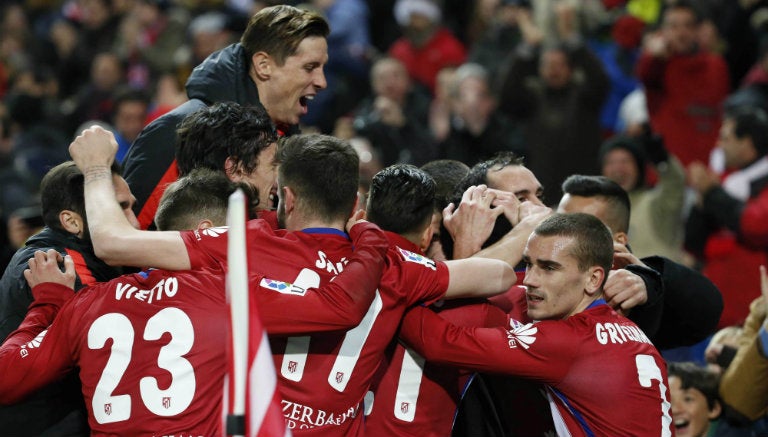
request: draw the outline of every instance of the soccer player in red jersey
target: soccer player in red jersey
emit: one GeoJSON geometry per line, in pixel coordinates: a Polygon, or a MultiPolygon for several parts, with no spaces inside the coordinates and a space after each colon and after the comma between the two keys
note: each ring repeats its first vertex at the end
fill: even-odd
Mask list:
{"type": "MultiPolygon", "coordinates": [[[[212,266],[192,271],[149,270],[89,287],[66,302],[73,295],[74,269],[71,258],[65,258],[65,273],[59,271],[57,262],[63,259],[54,251],[37,251],[26,275],[36,299],[20,329],[11,334],[0,351],[0,368],[5,376],[0,383],[0,402],[12,402],[78,368],[93,435],[220,435],[222,392],[227,364],[223,345],[228,335],[228,311],[225,299],[223,266],[212,266]],[[57,311],[55,322],[47,329],[57,311]]],[[[202,234],[225,221],[228,195],[237,187],[220,172],[197,171],[173,184],[167,189],[157,215],[157,223],[162,227],[197,228],[202,234]]],[[[319,290],[306,290],[306,298],[284,295],[283,302],[288,305],[293,301],[320,309],[327,297],[345,294],[341,289],[357,289],[361,278],[369,284],[362,287],[375,288],[378,278],[368,278],[368,270],[380,275],[383,254],[388,246],[378,231],[370,233],[371,225],[353,225],[352,229],[359,247],[349,260],[346,272],[319,290]]],[[[260,294],[273,294],[264,290],[256,290],[257,301],[260,294]]],[[[281,333],[281,326],[276,324],[270,328],[281,333]]],[[[286,324],[285,332],[293,332],[295,328],[286,324]]],[[[338,322],[324,328],[336,330],[338,322]]]]}
{"type": "Polygon", "coordinates": [[[613,244],[609,230],[594,216],[577,213],[555,215],[544,220],[529,239],[524,252],[527,313],[534,323],[521,323],[511,318],[508,328],[465,328],[455,326],[425,308],[416,307],[405,316],[400,336],[430,361],[467,366],[483,371],[512,374],[545,383],[558,435],[586,436],[593,435],[673,436],[666,367],[660,354],[637,326],[610,308],[602,298],[602,288],[613,259],[613,244]]]}
{"type": "MultiPolygon", "coordinates": [[[[388,256],[388,267],[372,303],[362,298],[354,304],[364,303],[360,324],[349,332],[285,338],[270,337],[279,373],[284,415],[296,435],[361,435],[363,426],[360,405],[371,378],[406,306],[421,301],[432,302],[445,296],[454,297],[476,293],[496,293],[504,291],[514,282],[514,272],[508,264],[495,260],[477,259],[437,263],[399,245],[393,245],[388,256]]],[[[297,333],[312,331],[312,325],[303,322],[304,314],[328,313],[328,319],[341,318],[348,320],[354,315],[347,303],[338,305],[334,312],[306,305],[278,305],[280,295],[304,296],[306,288],[327,283],[344,269],[353,247],[341,229],[355,207],[358,182],[358,159],[352,148],[342,140],[320,135],[305,135],[285,138],[278,147],[278,220],[287,231],[269,229],[262,220],[249,221],[248,246],[261,249],[250,260],[250,270],[266,277],[258,283],[262,289],[273,291],[275,305],[262,305],[262,314],[292,322],[297,333]]],[[[110,160],[113,153],[108,133],[95,128],[80,136],[70,147],[70,152],[87,175],[86,206],[95,210],[91,230],[98,252],[112,262],[157,265],[171,269],[200,268],[213,265],[226,257],[226,244],[213,233],[190,232],[157,234],[126,229],[114,210],[102,168],[110,160]],[[155,250],[149,253],[140,249],[150,243],[155,250]]],[[[429,224],[432,206],[431,199],[425,223],[429,224]]]]}

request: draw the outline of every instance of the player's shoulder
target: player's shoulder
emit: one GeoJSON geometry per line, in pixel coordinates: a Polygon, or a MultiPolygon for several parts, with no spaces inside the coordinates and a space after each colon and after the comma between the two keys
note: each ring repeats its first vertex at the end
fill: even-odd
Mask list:
{"type": "Polygon", "coordinates": [[[398,267],[402,269],[411,269],[422,270],[424,269],[433,271],[437,270],[438,262],[431,259],[424,255],[419,253],[411,248],[406,246],[395,244],[390,244],[387,254],[390,264],[398,267]]]}

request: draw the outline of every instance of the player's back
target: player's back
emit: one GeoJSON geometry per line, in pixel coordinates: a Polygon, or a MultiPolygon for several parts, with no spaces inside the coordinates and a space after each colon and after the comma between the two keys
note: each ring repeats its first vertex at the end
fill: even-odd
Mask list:
{"type": "MultiPolygon", "coordinates": [[[[387,360],[378,371],[374,383],[376,388],[366,396],[366,435],[371,437],[395,435],[399,436],[442,437],[450,434],[454,413],[462,390],[472,372],[459,367],[432,363],[427,361],[415,351],[398,341],[394,353],[388,353],[387,360]]],[[[499,326],[506,322],[506,314],[498,308],[492,306],[484,299],[462,299],[451,301],[442,301],[431,307],[442,317],[459,326],[499,326]]]]}
{"type": "Polygon", "coordinates": [[[66,323],[73,358],[79,367],[86,405],[90,412],[90,425],[94,435],[220,435],[222,391],[226,364],[225,346],[228,328],[227,310],[224,293],[224,274],[222,270],[204,270],[172,272],[151,270],[137,274],[125,276],[89,289],[75,297],[68,310],[62,310],[56,323],[66,323]]]}
{"type": "Polygon", "coordinates": [[[619,316],[606,305],[598,305],[566,320],[572,327],[572,340],[579,350],[568,366],[567,374],[558,383],[552,384],[549,393],[572,432],[577,429],[585,430],[584,435],[589,435],[580,421],[589,425],[593,433],[608,435],[671,435],[671,424],[666,365],[661,355],[637,326],[626,318],[619,316]],[[568,406],[562,401],[567,398],[568,406]]]}
{"type": "Polygon", "coordinates": [[[294,435],[355,436],[363,434],[363,425],[361,403],[376,370],[381,362],[385,350],[393,338],[403,313],[408,306],[422,301],[431,302],[443,296],[448,284],[447,269],[444,264],[435,262],[417,254],[418,247],[387,232],[398,244],[389,250],[387,268],[384,272],[379,289],[366,315],[358,326],[346,332],[334,332],[298,337],[270,337],[283,398],[283,412],[289,427],[293,429],[294,435]]]}

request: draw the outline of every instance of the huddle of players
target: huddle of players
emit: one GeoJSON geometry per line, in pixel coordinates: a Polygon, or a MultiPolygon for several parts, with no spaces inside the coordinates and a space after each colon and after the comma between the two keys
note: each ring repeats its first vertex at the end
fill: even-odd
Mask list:
{"type": "MultiPolygon", "coordinates": [[[[419,391],[425,362],[517,375],[543,383],[551,402],[555,429],[575,435],[671,435],[665,364],[656,350],[632,322],[613,311],[602,298],[602,288],[614,258],[610,231],[595,217],[577,214],[555,215],[538,224],[522,254],[527,272],[522,287],[512,287],[516,276],[508,263],[484,258],[439,262],[422,256],[432,240],[435,182],[425,172],[409,166],[391,166],[374,177],[367,206],[368,218],[385,230],[348,220],[357,205],[358,157],[346,142],[322,135],[299,135],[283,139],[275,155],[279,198],[277,216],[281,230],[258,218],[248,223],[249,271],[251,287],[270,338],[286,422],[296,435],[388,435],[386,422],[413,423],[412,434],[445,435],[445,429],[422,432],[431,422],[447,422],[419,414],[447,401],[419,391]],[[442,298],[487,296],[505,292],[506,311],[484,303],[468,305],[466,325],[484,326],[459,328],[420,305],[442,304],[442,298]],[[396,391],[369,393],[372,382],[387,379],[382,373],[398,374],[396,391]],[[397,361],[391,359],[401,321],[400,337],[417,351],[397,361]],[[364,420],[363,398],[369,414],[364,420]]],[[[126,265],[155,267],[83,290],[64,304],[72,292],[58,270],[55,255],[36,255],[29,274],[36,300],[19,330],[10,336],[0,352],[0,365],[7,376],[0,385],[1,401],[9,403],[79,367],[92,433],[220,435],[221,388],[226,364],[221,341],[227,336],[223,276],[226,259],[226,229],[221,227],[226,194],[236,187],[217,172],[197,172],[183,178],[165,195],[159,214],[186,214],[193,219],[175,225],[184,231],[138,231],[129,224],[115,200],[109,164],[115,152],[110,133],[93,127],[75,140],[69,150],[85,177],[86,207],[92,239],[100,258],[126,265]],[[220,203],[202,206],[199,194],[216,186],[220,203]],[[45,336],[36,338],[59,312],[45,336]]],[[[457,379],[450,377],[448,405],[458,397],[457,379]]],[[[477,190],[484,199],[500,196],[477,190]]]]}

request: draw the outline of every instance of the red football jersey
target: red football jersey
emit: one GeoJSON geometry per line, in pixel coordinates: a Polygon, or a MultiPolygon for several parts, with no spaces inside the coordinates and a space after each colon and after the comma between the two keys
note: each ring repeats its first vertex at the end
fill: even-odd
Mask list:
{"type": "Polygon", "coordinates": [[[522,324],[511,318],[509,328],[468,328],[455,326],[425,308],[413,308],[404,318],[400,337],[430,359],[449,364],[462,365],[483,371],[511,374],[546,383],[555,426],[559,435],[584,436],[592,435],[629,436],[673,436],[665,361],[648,339],[634,323],[616,313],[600,299],[584,311],[563,320],[522,324]]]}
{"type": "MultiPolygon", "coordinates": [[[[395,234],[387,233],[393,244],[387,255],[388,263],[373,301],[368,303],[366,314],[358,326],[350,330],[289,337],[279,336],[267,325],[283,400],[283,413],[294,435],[363,435],[362,400],[387,346],[393,338],[403,313],[407,307],[420,302],[431,303],[442,297],[448,286],[448,267],[421,256],[413,244],[395,234]]],[[[311,294],[307,289],[327,284],[343,271],[352,254],[352,244],[343,232],[328,228],[306,229],[300,232],[263,231],[264,224],[252,221],[249,225],[248,244],[256,255],[249,258],[250,270],[264,276],[260,283],[262,291],[268,291],[277,296],[287,294],[299,299],[294,305],[266,305],[259,300],[262,317],[272,314],[275,319],[289,318],[295,332],[315,332],[316,323],[304,323],[302,319],[316,319],[326,313],[328,318],[338,317],[347,310],[342,306],[330,308],[310,304],[301,300],[311,294]],[[251,232],[251,228],[263,230],[251,232]]],[[[193,267],[214,261],[210,255],[225,253],[227,245],[211,233],[183,233],[193,267]]]]}
{"type": "MultiPolygon", "coordinates": [[[[370,305],[384,266],[383,260],[388,249],[388,240],[378,228],[371,224],[357,224],[352,229],[353,240],[357,243],[357,250],[352,251],[352,244],[347,234],[339,230],[324,228],[293,232],[274,230],[263,220],[250,220],[247,225],[247,243],[251,293],[258,303],[264,328],[271,334],[297,334],[350,328],[357,324],[370,305]],[[312,289],[323,286],[322,292],[312,289]],[[345,269],[347,274],[338,276],[345,269]]],[[[227,263],[227,226],[200,230],[181,232],[193,269],[227,263]]]]}
{"type": "MultiPolygon", "coordinates": [[[[373,389],[366,397],[366,435],[370,437],[382,436],[446,437],[450,435],[455,411],[463,388],[472,372],[453,366],[436,364],[427,361],[414,350],[398,342],[393,353],[379,370],[373,389]]],[[[433,309],[443,318],[458,326],[497,326],[505,324],[507,316],[504,312],[482,300],[441,301],[442,305],[433,305],[433,309]]]]}
{"type": "MultiPolygon", "coordinates": [[[[4,400],[31,391],[59,378],[70,370],[78,368],[93,435],[170,435],[207,436],[220,434],[222,393],[227,364],[224,345],[228,336],[228,312],[224,292],[224,272],[220,270],[187,271],[173,272],[155,270],[125,276],[81,290],[64,305],[50,328],[36,336],[15,336],[2,347],[3,381],[0,385],[4,400]]],[[[38,308],[32,307],[27,319],[35,319],[38,308]]],[[[39,319],[40,332],[48,320],[39,319]]],[[[55,284],[44,284],[39,287],[62,287],[55,284]]]]}

